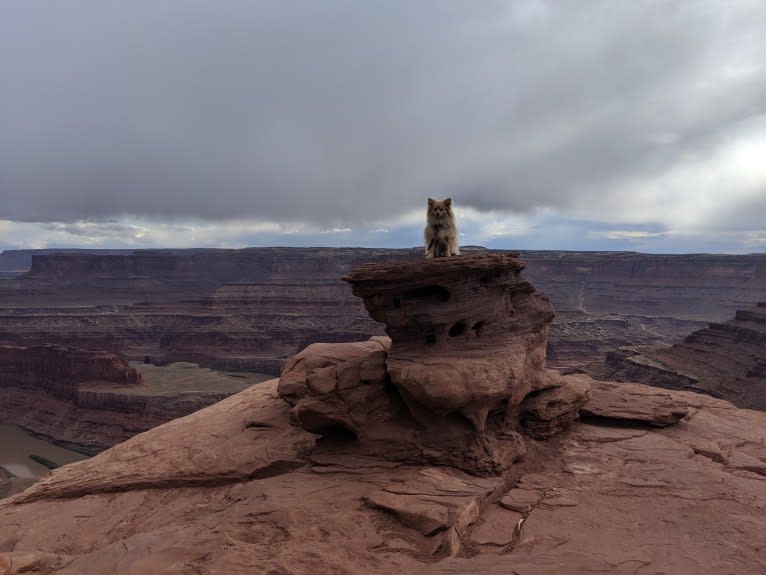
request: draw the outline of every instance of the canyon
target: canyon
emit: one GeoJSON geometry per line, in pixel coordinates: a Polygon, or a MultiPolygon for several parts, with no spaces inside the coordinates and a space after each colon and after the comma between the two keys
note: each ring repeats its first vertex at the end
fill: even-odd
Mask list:
{"type": "Polygon", "coordinates": [[[28,489],[0,501],[0,573],[7,575],[58,573],[269,573],[277,575],[377,573],[589,573],[760,574],[766,569],[761,533],[766,529],[766,412],[741,409],[704,394],[596,380],[582,373],[564,374],[545,366],[547,339],[554,311],[551,300],[523,274],[524,263],[512,253],[478,253],[455,258],[360,264],[344,276],[371,316],[385,323],[390,336],[352,342],[314,343],[288,359],[280,378],[254,385],[215,404],[141,433],[87,460],[60,468],[28,489]]]}
{"type": "MultiPolygon", "coordinates": [[[[0,255],[0,345],[26,348],[55,345],[71,349],[75,355],[89,349],[104,350],[127,362],[166,367],[181,362],[192,362],[202,369],[277,374],[289,357],[315,342],[355,342],[385,333],[382,324],[370,318],[361,302],[341,278],[360,265],[371,263],[394,265],[423,257],[420,249],[310,248],[251,248],[241,249],[144,250],[7,251],[0,255]]],[[[525,252],[518,255],[526,266],[525,277],[551,298],[555,314],[547,335],[546,366],[567,373],[591,372],[609,352],[625,347],[675,343],[712,321],[724,321],[736,312],[766,298],[766,255],[652,255],[624,252],[525,252]]],[[[209,397],[148,399],[135,394],[100,390],[79,396],[92,398],[89,405],[76,405],[70,400],[47,393],[45,380],[35,392],[29,390],[30,371],[19,371],[10,363],[0,367],[0,418],[64,442],[102,448],[233,392],[214,383],[205,392],[209,397]],[[75,421],[89,422],[83,427],[74,426],[75,421]],[[42,418],[27,413],[48,413],[42,418]]],[[[470,245],[463,250],[466,255],[491,252],[470,245]]],[[[85,374],[82,381],[95,378],[85,374]]]]}
{"type": "Polygon", "coordinates": [[[766,410],[766,302],[760,302],[754,307],[737,311],[733,318],[725,322],[713,322],[706,328],[693,332],[681,342],[672,345],[623,347],[607,354],[603,369],[596,370],[601,377],[617,381],[637,381],[672,389],[695,391],[725,399],[742,408],[766,410]]]}
{"type": "MultiPolygon", "coordinates": [[[[28,260],[29,270],[0,283],[0,343],[23,345],[51,343],[104,348],[136,361],[148,357],[155,364],[192,360],[208,367],[256,369],[276,374],[286,358],[314,341],[353,341],[365,336],[383,334],[381,326],[369,318],[340,277],[361,263],[405,260],[421,256],[420,250],[341,248],[251,248],[240,250],[151,250],[122,253],[0,253],[0,263],[17,270],[28,260]]],[[[687,255],[669,256],[614,252],[521,252],[529,279],[552,298],[556,314],[549,340],[548,361],[556,368],[579,368],[621,345],[658,343],[677,340],[712,321],[723,321],[739,310],[766,299],[766,255],[687,255]]],[[[483,249],[467,247],[466,254],[483,249]]]]}

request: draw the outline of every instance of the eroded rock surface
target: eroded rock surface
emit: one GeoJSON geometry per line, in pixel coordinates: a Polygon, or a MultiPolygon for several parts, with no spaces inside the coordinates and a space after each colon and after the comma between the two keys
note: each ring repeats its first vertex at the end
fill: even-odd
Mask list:
{"type": "MultiPolygon", "coordinates": [[[[25,492],[0,502],[0,574],[16,574],[273,573],[305,574],[472,573],[645,573],[761,575],[766,569],[762,535],[766,527],[766,413],[738,409],[725,402],[696,394],[667,391],[668,399],[689,412],[675,426],[648,427],[612,416],[576,422],[553,441],[529,441],[525,461],[504,475],[478,478],[447,466],[395,462],[371,455],[350,438],[321,438],[289,423],[290,406],[278,396],[274,379],[196,413],[146,432],[92,459],[61,468],[25,492]]],[[[616,393],[594,383],[591,401],[611,405],[599,395],[616,393]]]]}
{"type": "Polygon", "coordinates": [[[119,385],[138,385],[141,380],[140,374],[121,357],[111,352],[101,349],[80,349],[56,345],[22,346],[0,345],[0,377],[5,381],[5,385],[12,384],[45,390],[55,396],[67,399],[75,398],[81,385],[93,383],[119,385]]]}
{"type": "Polygon", "coordinates": [[[279,388],[281,396],[292,405],[292,418],[305,429],[325,436],[344,429],[375,454],[399,461],[424,461],[453,465],[473,473],[486,474],[505,470],[526,451],[520,432],[548,438],[572,423],[589,394],[587,378],[576,380],[545,369],[546,333],[554,311],[548,299],[521,276],[523,265],[513,254],[484,254],[363,266],[346,276],[374,319],[384,322],[389,338],[374,338],[367,342],[339,344],[314,344],[292,358],[283,368],[279,388]]]}
{"type": "MultiPolygon", "coordinates": [[[[766,569],[762,535],[766,526],[766,415],[698,394],[592,380],[584,375],[561,376],[544,368],[545,331],[552,311],[518,274],[520,263],[491,260],[502,267],[492,294],[464,279],[465,299],[447,313],[439,306],[453,297],[432,302],[432,314],[404,317],[400,326],[405,338],[446,332],[447,344],[419,342],[443,357],[431,365],[433,389],[416,398],[392,376],[391,364],[396,365],[397,337],[355,343],[312,345],[291,360],[281,378],[251,387],[212,406],[139,435],[91,459],[63,467],[25,491],[0,501],[0,574],[268,573],[272,574],[495,573],[584,573],[762,574],[766,569]],[[519,356],[503,360],[502,381],[478,386],[479,394],[462,404],[468,385],[454,389],[449,369],[439,378],[438,370],[449,354],[464,366],[492,360],[471,337],[451,328],[459,321],[471,322],[475,294],[485,295],[494,321],[511,329],[494,331],[495,354],[514,352],[519,356]],[[512,304],[500,318],[497,295],[512,304]],[[507,386],[498,404],[493,391],[507,386]]],[[[466,257],[445,266],[476,266],[466,257]]],[[[397,351],[413,362],[405,344],[397,351]]],[[[370,296],[379,303],[391,294],[370,296]]]]}
{"type": "MultiPolygon", "coordinates": [[[[0,253],[0,274],[23,275],[15,280],[0,281],[0,343],[18,345],[53,343],[83,347],[102,347],[137,361],[149,356],[156,362],[191,361],[204,366],[228,369],[248,368],[277,374],[285,358],[314,342],[358,341],[376,334],[374,322],[360,316],[361,306],[338,278],[363,262],[410,259],[422,253],[422,249],[304,248],[250,248],[239,250],[215,249],[162,250],[78,250],[72,253],[52,253],[57,250],[10,250],[0,253]]],[[[523,251],[529,280],[551,297],[559,315],[551,333],[548,361],[552,368],[581,368],[619,346],[675,341],[703,325],[689,320],[723,321],[744,303],[766,299],[766,255],[654,255],[618,252],[523,251]]]]}
{"type": "Polygon", "coordinates": [[[354,294],[362,298],[371,317],[385,324],[392,341],[386,362],[388,374],[415,418],[426,426],[436,425],[438,419],[458,414],[468,419],[481,434],[485,429],[489,412],[513,411],[530,392],[561,385],[556,374],[545,369],[546,337],[554,312],[550,300],[520,275],[525,265],[513,254],[481,253],[458,257],[400,262],[395,265],[375,264],[359,267],[343,278],[352,285],[354,294]]]}
{"type": "Polygon", "coordinates": [[[683,342],[670,346],[630,347],[611,352],[607,355],[602,375],[608,379],[618,381],[639,381],[664,388],[702,392],[730,401],[739,407],[766,410],[766,302],[762,302],[749,309],[737,311],[735,317],[726,322],[712,324],[687,336],[683,342]]]}

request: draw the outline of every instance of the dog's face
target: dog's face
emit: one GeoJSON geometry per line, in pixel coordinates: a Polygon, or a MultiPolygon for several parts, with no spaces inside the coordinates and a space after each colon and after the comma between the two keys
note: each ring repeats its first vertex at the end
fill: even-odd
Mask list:
{"type": "Polygon", "coordinates": [[[442,201],[439,201],[432,198],[428,198],[428,212],[427,212],[429,219],[438,220],[444,220],[452,217],[451,207],[452,199],[448,198],[442,201]]]}

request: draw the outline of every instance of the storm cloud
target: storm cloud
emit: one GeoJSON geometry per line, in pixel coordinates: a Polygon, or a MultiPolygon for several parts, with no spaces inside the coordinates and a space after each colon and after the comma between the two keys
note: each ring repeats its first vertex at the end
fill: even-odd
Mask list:
{"type": "Polygon", "coordinates": [[[391,226],[422,207],[427,196],[449,196],[481,222],[487,214],[532,215],[546,210],[593,222],[655,227],[660,230],[762,231],[766,192],[766,170],[760,166],[766,146],[765,4],[754,1],[645,2],[369,1],[75,1],[65,2],[8,1],[0,9],[0,117],[0,219],[22,222],[112,221],[114,217],[211,221],[250,218],[260,222],[309,223],[327,229],[391,226]]]}

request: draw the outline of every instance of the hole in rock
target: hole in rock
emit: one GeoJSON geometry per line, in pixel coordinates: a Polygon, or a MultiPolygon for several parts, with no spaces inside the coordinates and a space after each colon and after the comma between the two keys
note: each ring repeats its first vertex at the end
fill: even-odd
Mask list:
{"type": "Polygon", "coordinates": [[[489,412],[486,423],[487,430],[492,430],[493,432],[506,431],[508,430],[507,419],[508,421],[508,399],[503,399],[495,406],[489,412]]]}
{"type": "Polygon", "coordinates": [[[322,430],[322,440],[329,443],[356,441],[357,437],[353,431],[342,425],[332,425],[334,426],[329,426],[322,430]]]}
{"type": "Polygon", "coordinates": [[[449,330],[448,335],[451,337],[456,337],[464,333],[466,328],[466,324],[462,321],[459,321],[452,326],[449,330]]]}
{"type": "Polygon", "coordinates": [[[424,301],[445,302],[450,299],[450,293],[448,289],[442,286],[433,285],[432,285],[415,288],[404,293],[403,296],[409,299],[424,301]]]}
{"type": "Polygon", "coordinates": [[[384,385],[384,390],[387,395],[389,402],[388,406],[392,414],[394,414],[399,423],[406,421],[410,423],[414,422],[411,414],[398,388],[391,382],[387,379],[384,385]]]}
{"type": "Polygon", "coordinates": [[[400,308],[401,306],[401,302],[400,298],[396,297],[398,298],[393,298],[393,301],[392,301],[394,308],[400,308]]]}
{"type": "Polygon", "coordinates": [[[486,323],[484,320],[483,320],[476,322],[471,328],[475,333],[477,337],[481,336],[483,330],[486,323]]]}
{"type": "Polygon", "coordinates": [[[425,341],[427,345],[431,346],[436,344],[436,338],[435,334],[429,334],[425,336],[425,341]]]}
{"type": "Polygon", "coordinates": [[[490,274],[484,275],[479,278],[481,284],[486,284],[493,280],[494,279],[499,279],[502,275],[501,271],[497,271],[492,274],[490,274]]]}
{"type": "Polygon", "coordinates": [[[446,417],[446,422],[450,427],[462,429],[468,431],[474,431],[474,425],[472,421],[467,417],[461,413],[457,412],[449,412],[446,417]]]}

